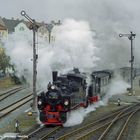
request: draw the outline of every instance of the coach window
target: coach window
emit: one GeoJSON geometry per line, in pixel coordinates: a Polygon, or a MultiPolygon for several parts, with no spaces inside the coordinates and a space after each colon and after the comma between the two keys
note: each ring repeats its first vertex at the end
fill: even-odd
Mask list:
{"type": "Polygon", "coordinates": [[[105,80],[105,85],[107,85],[107,76],[105,80]]]}
{"type": "Polygon", "coordinates": [[[102,81],[102,86],[104,86],[104,79],[100,80],[102,81]]]}
{"type": "Polygon", "coordinates": [[[104,79],[104,85],[106,85],[106,76],[104,79]]]}
{"type": "Polygon", "coordinates": [[[105,79],[103,77],[103,87],[105,84],[105,79]]]}
{"type": "Polygon", "coordinates": [[[104,79],[102,77],[101,81],[103,87],[104,84],[104,79]]]}
{"type": "Polygon", "coordinates": [[[19,29],[20,31],[24,31],[24,27],[21,26],[19,29]]]}
{"type": "Polygon", "coordinates": [[[106,77],[106,84],[107,86],[107,81],[108,77],[106,77]]]}
{"type": "Polygon", "coordinates": [[[107,85],[107,77],[105,77],[105,85],[107,85]]]}
{"type": "Polygon", "coordinates": [[[103,86],[103,79],[101,79],[101,86],[103,86]]]}
{"type": "Polygon", "coordinates": [[[106,80],[106,84],[108,84],[108,78],[110,77],[107,77],[106,80]]]}

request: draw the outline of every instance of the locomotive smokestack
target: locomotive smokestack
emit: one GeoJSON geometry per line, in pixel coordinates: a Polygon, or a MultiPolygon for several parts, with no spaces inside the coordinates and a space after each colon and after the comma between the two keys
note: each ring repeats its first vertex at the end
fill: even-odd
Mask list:
{"type": "Polygon", "coordinates": [[[58,71],[52,71],[52,74],[53,82],[57,81],[57,77],[58,71]]]}

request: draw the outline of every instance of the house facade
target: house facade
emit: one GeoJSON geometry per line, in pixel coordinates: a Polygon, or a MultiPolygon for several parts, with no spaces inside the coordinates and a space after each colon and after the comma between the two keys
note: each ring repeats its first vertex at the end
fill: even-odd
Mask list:
{"type": "Polygon", "coordinates": [[[39,26],[38,31],[38,36],[46,40],[48,40],[49,36],[49,32],[48,29],[47,29],[45,24],[43,23],[39,26]]]}
{"type": "MultiPolygon", "coordinates": [[[[12,33],[25,35],[28,34],[32,34],[31,25],[31,23],[27,21],[16,19],[12,18],[12,19],[1,18],[0,16],[0,39],[5,38],[3,37],[8,37],[8,34],[12,34],[12,33]]],[[[46,23],[42,22],[42,23],[37,22],[38,27],[37,36],[44,39],[45,40],[49,43],[54,42],[56,37],[55,36],[55,32],[54,27],[61,25],[60,21],[57,22],[51,21],[51,23],[46,23]]]]}
{"type": "Polygon", "coordinates": [[[16,25],[14,29],[14,32],[17,34],[26,34],[31,33],[31,29],[30,31],[28,24],[24,21],[22,21],[16,25]]]}
{"type": "Polygon", "coordinates": [[[6,37],[7,37],[8,33],[8,31],[1,17],[0,18],[0,40],[1,40],[6,37]]]}

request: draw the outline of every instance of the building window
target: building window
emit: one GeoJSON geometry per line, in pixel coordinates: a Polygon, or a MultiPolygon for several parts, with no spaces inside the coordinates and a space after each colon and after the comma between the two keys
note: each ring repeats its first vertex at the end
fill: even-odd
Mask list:
{"type": "Polygon", "coordinates": [[[21,26],[19,29],[20,31],[24,31],[24,27],[21,26]]]}

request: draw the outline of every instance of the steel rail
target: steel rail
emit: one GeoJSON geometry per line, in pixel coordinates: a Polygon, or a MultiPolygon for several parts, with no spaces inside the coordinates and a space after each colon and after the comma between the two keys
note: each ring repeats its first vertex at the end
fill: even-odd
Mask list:
{"type": "Polygon", "coordinates": [[[1,94],[0,95],[0,99],[1,97],[0,101],[1,101],[14,94],[18,92],[19,91],[23,90],[25,88],[20,87],[15,89],[14,89],[1,94]],[[3,96],[4,96],[4,97],[3,98],[3,96]]]}
{"type": "MultiPolygon", "coordinates": [[[[116,112],[112,114],[107,116],[107,117],[100,119],[85,126],[75,130],[62,136],[56,139],[59,140],[64,140],[73,135],[77,135],[75,134],[82,132],[80,131],[85,131],[83,130],[90,128],[88,127],[93,127],[93,125],[100,123],[103,121],[104,121],[110,118],[111,117],[112,117],[117,114],[121,112],[129,109],[135,107],[133,106],[137,106],[137,104],[135,104],[132,106],[127,107],[122,110],[116,111],[116,112]]],[[[96,127],[97,130],[107,125],[108,124],[109,124],[113,121],[111,120],[110,122],[103,124],[105,125],[99,126],[97,129],[96,127]]],[[[96,131],[95,129],[94,131],[96,131]]]]}
{"type": "Polygon", "coordinates": [[[59,126],[57,127],[42,137],[41,136],[40,140],[46,140],[47,139],[57,131],[61,128],[63,127],[59,126]]]}
{"type": "MultiPolygon", "coordinates": [[[[79,138],[76,139],[79,140],[84,140],[88,138],[90,138],[91,135],[102,128],[106,127],[107,125],[107,128],[105,130],[109,127],[112,122],[111,120],[110,122],[108,122],[97,128],[92,130],[84,135],[79,137],[79,138]]],[[[132,112],[128,112],[124,114],[123,115],[118,117],[117,119],[119,119],[126,116],[130,113],[132,112]]],[[[104,138],[104,137],[103,136],[103,138],[104,138]]],[[[98,140],[99,140],[99,139],[98,138],[98,140]]]]}
{"type": "Polygon", "coordinates": [[[140,110],[140,106],[139,108],[132,112],[126,121],[120,133],[117,138],[117,140],[120,140],[122,136],[122,135],[124,132],[124,131],[126,128],[130,120],[134,115],[136,113],[140,110]]]}
{"type": "Polygon", "coordinates": [[[1,92],[3,93],[0,92],[0,97],[13,91],[18,89],[23,88],[21,86],[19,87],[13,88],[6,91],[1,92]]]}
{"type": "Polygon", "coordinates": [[[34,139],[45,140],[52,135],[58,130],[62,127],[60,126],[58,126],[54,128],[46,128],[46,126],[42,126],[44,127],[40,127],[35,130],[31,132],[27,135],[27,138],[22,139],[24,140],[28,139],[29,140],[32,139],[30,140],[34,139]]]}
{"type": "Polygon", "coordinates": [[[5,106],[4,108],[0,110],[0,119],[1,119],[13,111],[25,104],[33,99],[32,94],[28,95],[25,97],[15,102],[10,105],[9,104],[6,108],[5,106]]]}
{"type": "MultiPolygon", "coordinates": [[[[105,136],[108,132],[109,130],[118,119],[119,119],[120,115],[124,113],[125,112],[122,112],[120,113],[115,117],[111,123],[103,133],[99,138],[98,140],[103,140],[105,136]]],[[[139,106],[139,103],[138,104],[139,106]]],[[[134,107],[135,107],[135,106],[134,105],[134,107]]]]}

